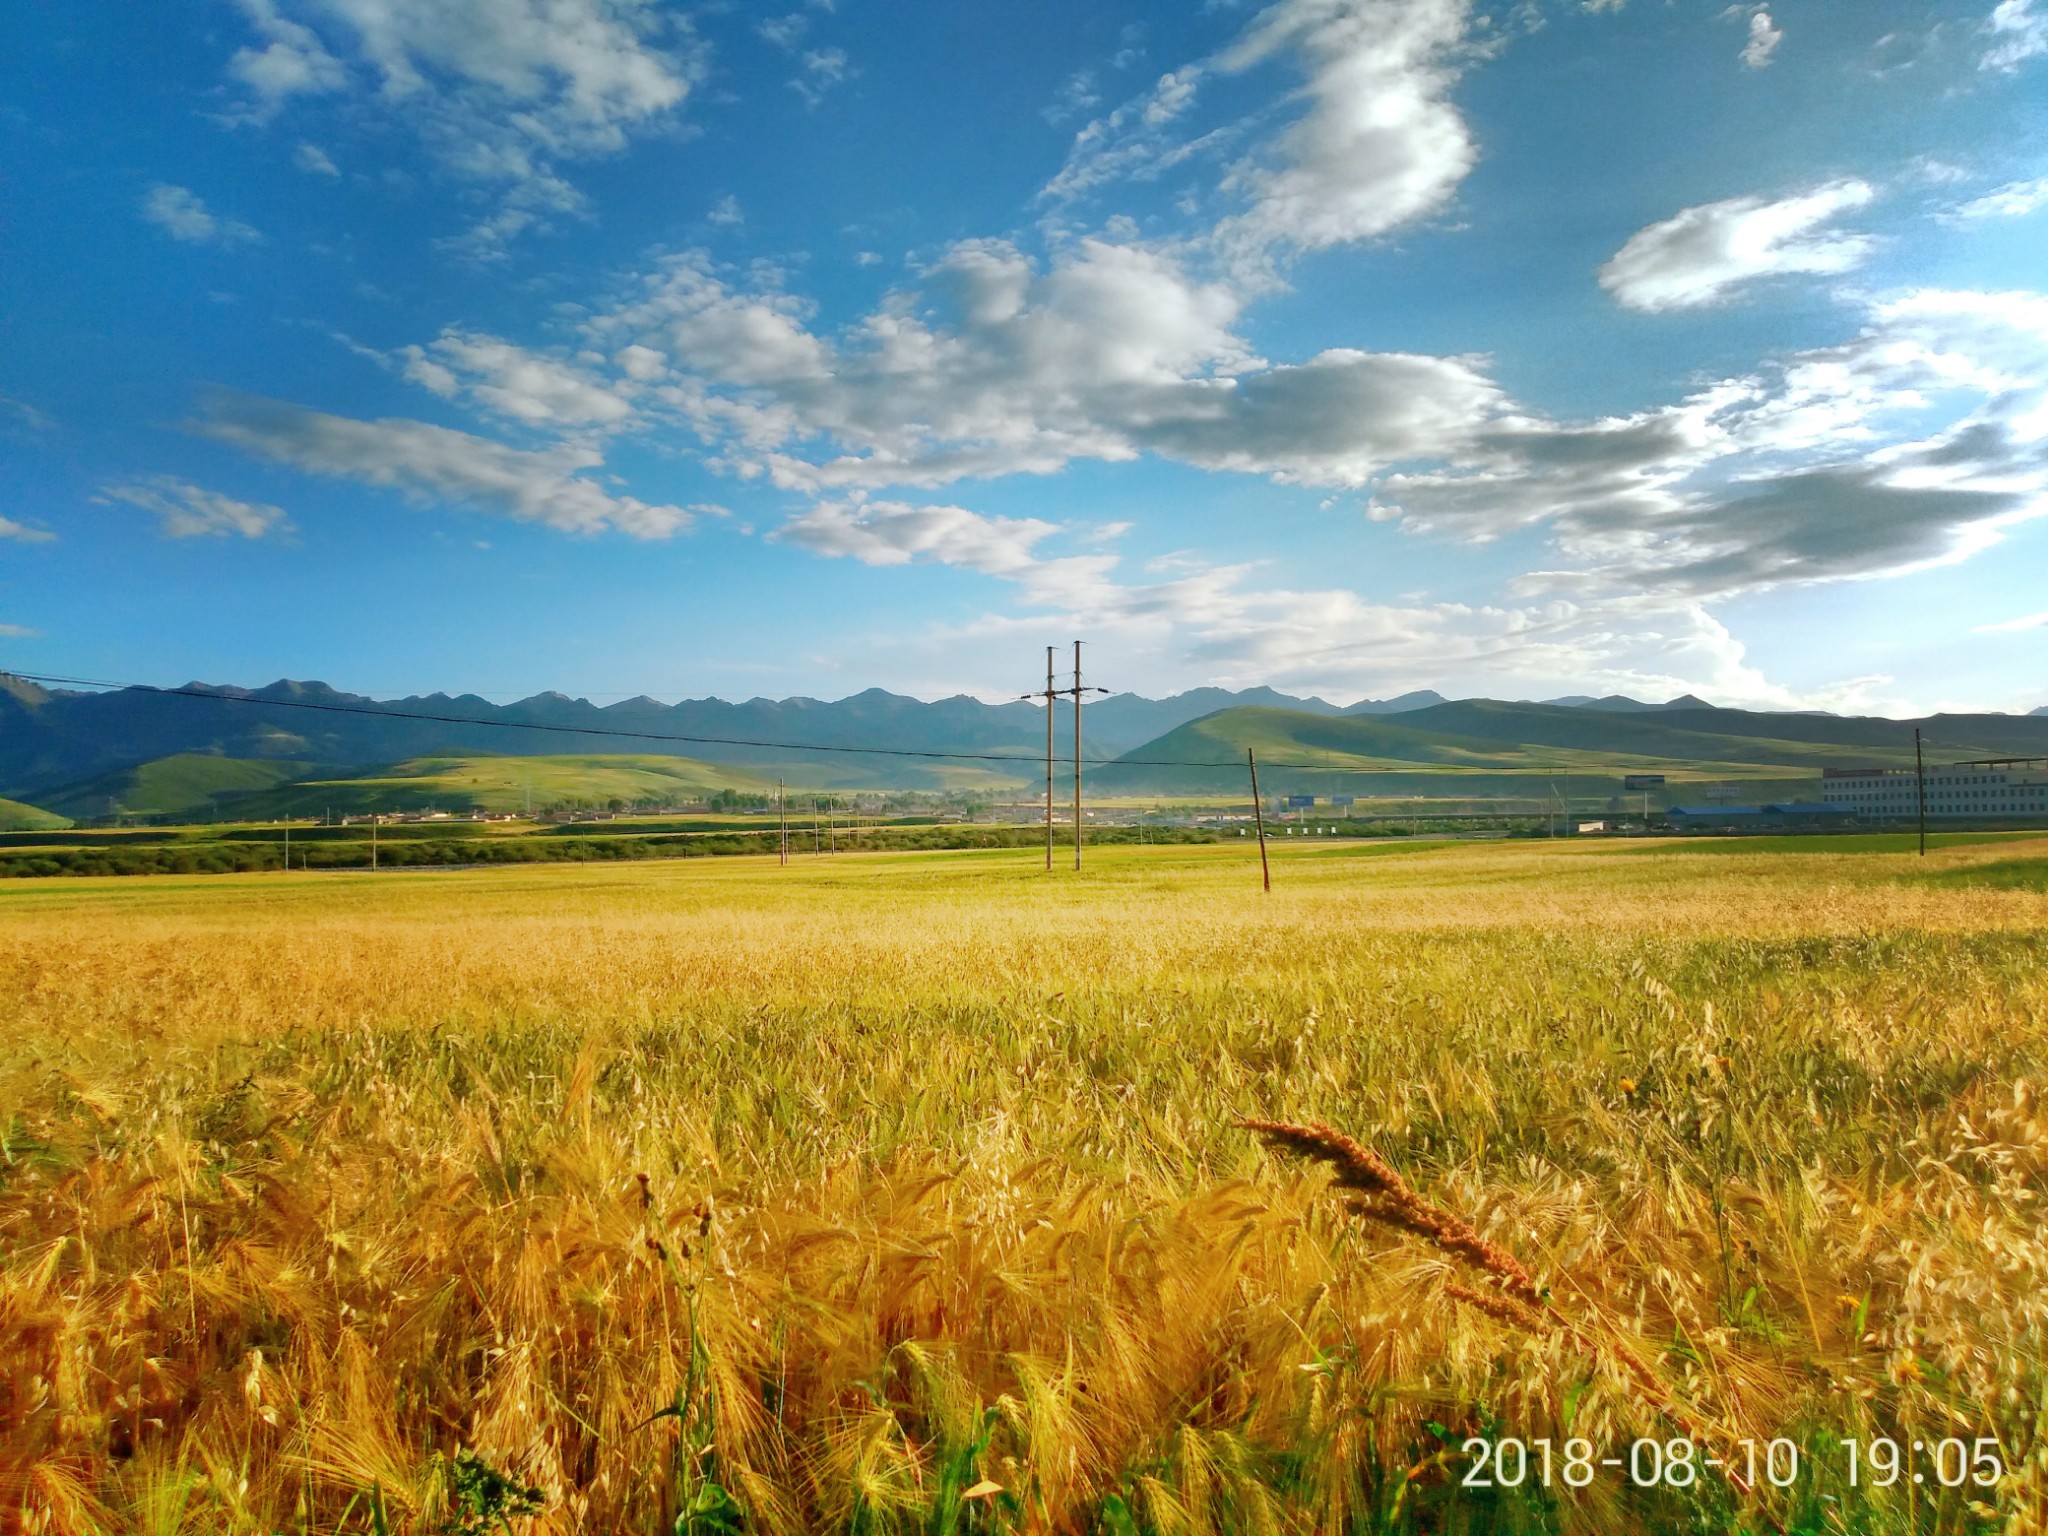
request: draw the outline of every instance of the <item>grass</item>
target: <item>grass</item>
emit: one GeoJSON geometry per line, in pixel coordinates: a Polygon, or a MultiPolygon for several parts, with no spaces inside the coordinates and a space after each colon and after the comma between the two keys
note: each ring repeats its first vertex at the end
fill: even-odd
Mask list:
{"type": "Polygon", "coordinates": [[[296,783],[248,804],[251,815],[316,814],[330,805],[337,814],[372,810],[467,809],[508,812],[528,806],[544,810],[560,805],[603,805],[614,800],[629,803],[690,799],[723,788],[761,790],[764,781],[750,772],[679,757],[650,754],[586,754],[525,757],[491,756],[437,756],[412,759],[365,774],[296,783]]]}
{"type": "MultiPolygon", "coordinates": [[[[691,831],[670,831],[660,819],[599,824],[626,829],[619,835],[593,835],[591,822],[552,826],[436,822],[384,827],[373,843],[368,826],[302,827],[290,838],[282,826],[164,830],[156,835],[48,833],[0,835],[0,879],[250,873],[285,870],[288,851],[291,870],[317,872],[413,867],[466,867],[485,864],[562,863],[761,855],[776,849],[776,825],[758,816],[706,821],[691,831]]],[[[1038,847],[1041,835],[1032,827],[934,824],[920,820],[899,824],[849,826],[843,821],[830,831],[800,823],[790,829],[790,846],[797,852],[821,846],[828,851],[1038,847]]],[[[1212,843],[1219,839],[1214,831],[1183,828],[1151,829],[1091,828],[1090,843],[1212,843]]]]}
{"type": "Polygon", "coordinates": [[[0,831],[46,831],[63,829],[70,825],[70,821],[61,815],[15,800],[0,798],[0,831]]]}
{"type": "Polygon", "coordinates": [[[1240,846],[1097,850],[1086,873],[1044,875],[1031,851],[418,873],[22,881],[0,889],[0,1528],[45,1531],[1049,1532],[1974,1531],[2037,1529],[2047,1511],[2048,1251],[2040,1227],[2048,1139],[2036,1092],[2048,1063],[2048,895],[1994,874],[2048,846],[2007,842],[1901,853],[1494,843],[1365,850],[1277,846],[1270,899],[1240,846]],[[1702,1472],[1688,1487],[1639,1488],[1605,1468],[1585,1487],[1469,1488],[1472,1436],[1583,1441],[1604,1456],[1688,1436],[1724,1459],[1780,1439],[1805,1453],[1790,1487],[1702,1472]],[[1994,1439],[2008,1472],[1996,1488],[1910,1484],[1850,1487],[1841,1438],[1994,1439]],[[1338,1148],[1337,1178],[1288,1149],[1338,1148]]]}
{"type": "Polygon", "coordinates": [[[223,802],[269,790],[305,771],[309,765],[302,762],[242,759],[191,752],[164,757],[49,791],[45,798],[51,806],[66,815],[80,819],[108,815],[113,810],[145,815],[171,815],[211,811],[223,802]]]}
{"type": "Polygon", "coordinates": [[[106,815],[112,803],[129,812],[156,815],[201,812],[253,820],[430,809],[511,812],[531,806],[535,809],[692,800],[719,789],[761,790],[773,783],[743,770],[660,754],[572,754],[526,757],[488,755],[419,757],[363,771],[325,770],[322,777],[304,777],[311,765],[185,754],[159,759],[54,792],[52,803],[78,817],[106,815]]]}

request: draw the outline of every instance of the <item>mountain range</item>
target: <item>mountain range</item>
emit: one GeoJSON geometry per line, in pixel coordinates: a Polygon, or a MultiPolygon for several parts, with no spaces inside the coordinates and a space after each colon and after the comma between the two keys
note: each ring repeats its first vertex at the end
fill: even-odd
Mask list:
{"type": "MultiPolygon", "coordinates": [[[[368,765],[445,754],[558,755],[662,750],[837,788],[889,783],[927,786],[1007,773],[999,764],[942,766],[879,755],[871,759],[801,749],[860,747],[1034,757],[1044,749],[1044,715],[1030,703],[989,704],[965,695],[929,702],[874,689],[835,701],[757,698],[737,703],[712,698],[667,704],[642,696],[603,706],[550,691],[503,706],[474,695],[435,694],[382,701],[315,682],[283,680],[255,689],[194,683],[177,690],[66,691],[0,673],[0,790],[35,794],[180,753],[329,765],[368,765]]],[[[1091,755],[1121,755],[1189,721],[1234,706],[1270,707],[1330,715],[1394,713],[1444,702],[1434,691],[1340,707],[1259,687],[1236,692],[1208,687],[1159,700],[1123,693],[1086,704],[1084,745],[1091,755]]]]}
{"type": "MultiPolygon", "coordinates": [[[[441,757],[659,754],[825,789],[996,787],[1036,781],[1046,735],[1041,707],[1020,701],[992,705],[966,695],[929,702],[873,689],[842,699],[689,700],[669,705],[643,696],[604,706],[550,692],[501,706],[474,695],[435,694],[382,701],[312,682],[281,680],[259,689],[193,684],[179,690],[68,691],[0,673],[0,797],[37,805],[104,806],[145,765],[178,758],[151,780],[196,784],[209,777],[201,758],[220,759],[221,793],[241,793],[287,780],[441,757]],[[992,762],[889,754],[987,754],[992,762]]],[[[1460,774],[1458,793],[1484,793],[1479,777],[1654,772],[1695,777],[1811,776],[1824,766],[1910,764],[1916,724],[1936,759],[2048,755],[2048,707],[2026,715],[1940,715],[1918,721],[1718,708],[1690,694],[1655,704],[1616,695],[1539,701],[1449,700],[1430,690],[1342,706],[1261,687],[1235,691],[1205,687],[1158,700],[1120,693],[1086,705],[1085,755],[1119,761],[1088,770],[1094,788],[1148,793],[1232,787],[1247,747],[1259,752],[1276,790],[1334,786],[1362,770],[1447,790],[1446,774],[1460,774]]],[[[1063,719],[1057,751],[1071,750],[1063,719]]]]}

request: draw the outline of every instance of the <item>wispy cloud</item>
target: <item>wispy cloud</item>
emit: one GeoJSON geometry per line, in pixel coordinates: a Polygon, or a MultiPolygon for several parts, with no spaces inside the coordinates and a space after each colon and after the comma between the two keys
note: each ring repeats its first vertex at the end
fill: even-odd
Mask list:
{"type": "Polygon", "coordinates": [[[666,538],[690,526],[691,515],[681,507],[648,503],[610,491],[586,473],[603,467],[603,453],[588,446],[565,444],[548,449],[522,450],[474,435],[406,419],[357,420],[247,396],[222,394],[211,399],[209,414],[191,429],[249,453],[312,473],[393,489],[418,502],[462,505],[573,533],[592,534],[612,529],[645,539],[666,538]]]}
{"type": "Polygon", "coordinates": [[[1748,36],[1740,56],[1743,66],[1753,70],[1765,68],[1770,64],[1783,38],[1783,30],[1776,26],[1768,10],[1759,6],[1747,16],[1748,36]]]}
{"type": "Polygon", "coordinates": [[[1768,276],[1793,273],[1836,274],[1850,270],[1867,258],[1875,243],[1865,235],[1830,232],[1825,228],[1843,213],[1869,204],[1877,194],[1868,183],[1850,178],[1776,201],[1750,195],[1692,207],[1634,234],[1600,270],[1599,282],[1626,307],[1650,311],[1696,307],[1720,302],[1740,286],[1768,276]]]}
{"type": "Polygon", "coordinates": [[[1986,634],[2015,633],[2048,628],[2048,611],[2008,620],[1980,625],[1974,628],[1973,633],[1986,634]]]}
{"type": "Polygon", "coordinates": [[[56,538],[55,534],[47,530],[24,524],[4,516],[0,516],[0,540],[10,540],[22,543],[42,543],[53,542],[56,538]]]}
{"type": "Polygon", "coordinates": [[[2034,0],[2000,0],[1985,22],[1985,30],[1991,40],[1981,59],[1982,68],[2010,73],[2028,61],[2048,55],[2048,14],[2036,9],[2034,0]]]}
{"type": "Polygon", "coordinates": [[[1955,210],[1954,216],[1965,220],[2024,217],[2048,206],[2048,176],[2009,183],[1964,204],[1955,210]]]}
{"type": "Polygon", "coordinates": [[[551,0],[545,5],[478,0],[239,0],[262,46],[241,48],[229,62],[229,74],[248,91],[246,118],[266,123],[300,99],[348,92],[359,95],[381,115],[408,127],[447,172],[502,192],[500,207],[446,247],[477,259],[493,259],[520,234],[582,209],[583,199],[560,172],[566,161],[618,153],[634,134],[659,128],[680,109],[704,69],[704,51],[685,18],[648,0],[551,0]]]}
{"type": "Polygon", "coordinates": [[[256,229],[241,221],[214,214],[198,195],[185,187],[169,184],[156,184],[145,196],[141,205],[142,217],[179,242],[232,248],[259,242],[262,237],[256,229]]]}
{"type": "Polygon", "coordinates": [[[104,485],[97,500],[125,503],[156,515],[164,537],[175,539],[235,536],[253,540],[290,529],[285,511],[273,505],[241,501],[170,476],[156,476],[146,480],[104,485]]]}
{"type": "Polygon", "coordinates": [[[787,83],[803,98],[807,105],[814,108],[822,102],[831,89],[849,77],[853,69],[846,51],[835,46],[804,51],[801,57],[802,73],[787,83]]]}

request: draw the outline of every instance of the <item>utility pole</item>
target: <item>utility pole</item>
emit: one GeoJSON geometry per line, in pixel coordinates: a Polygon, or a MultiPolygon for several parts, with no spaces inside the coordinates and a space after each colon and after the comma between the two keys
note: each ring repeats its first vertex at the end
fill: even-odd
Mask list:
{"type": "Polygon", "coordinates": [[[1262,804],[1257,779],[1255,753],[1253,749],[1247,748],[1247,755],[1261,860],[1263,890],[1270,894],[1271,885],[1262,804]]]}
{"type": "Polygon", "coordinates": [[[290,820],[289,815],[284,821],[284,847],[283,868],[288,873],[290,868],[290,820]]]}
{"type": "Polygon", "coordinates": [[[374,810],[371,815],[372,836],[371,859],[371,869],[374,873],[377,868],[377,843],[378,821],[374,810]]]}
{"type": "Polygon", "coordinates": [[[1046,838],[1046,871],[1052,871],[1054,851],[1054,720],[1055,709],[1054,647],[1049,645],[1047,649],[1047,668],[1045,698],[1046,710],[1046,805],[1045,816],[1046,838]]]}
{"type": "Polygon", "coordinates": [[[1019,696],[1025,700],[1043,698],[1046,706],[1046,797],[1045,802],[1046,870],[1052,870],[1054,843],[1054,752],[1055,706],[1058,698],[1072,696],[1075,711],[1073,748],[1075,869],[1082,868],[1082,758],[1081,703],[1085,692],[1109,692],[1105,688],[1083,686],[1081,679],[1081,641],[1074,641],[1073,686],[1063,690],[1056,688],[1054,672],[1054,648],[1048,645],[1046,686],[1043,692],[1019,696]]]}
{"type": "Polygon", "coordinates": [[[777,798],[779,835],[779,864],[785,867],[788,862],[788,838],[785,789],[783,780],[778,778],[778,794],[777,798]]]}
{"type": "Polygon", "coordinates": [[[1926,851],[1926,805],[1924,763],[1921,728],[1915,727],[1917,821],[1918,825],[1918,855],[1924,858],[1926,851]]]}

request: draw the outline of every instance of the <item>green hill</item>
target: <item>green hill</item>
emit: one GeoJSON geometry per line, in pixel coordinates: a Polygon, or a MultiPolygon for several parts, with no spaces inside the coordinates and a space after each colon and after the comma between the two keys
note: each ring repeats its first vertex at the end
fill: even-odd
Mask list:
{"type": "MultiPolygon", "coordinates": [[[[1783,793],[1832,766],[1911,766],[1911,729],[1872,736],[1869,723],[1710,709],[1625,715],[1554,706],[1468,701],[1388,716],[1332,716],[1275,708],[1231,708],[1189,723],[1091,773],[1098,792],[1244,793],[1246,750],[1257,750],[1263,789],[1279,792],[1494,797],[1539,794],[1550,779],[1571,778],[1585,788],[1618,790],[1627,774],[1663,774],[1674,791],[1687,782],[1753,780],[1758,792],[1783,793]]],[[[1958,740],[1947,755],[1968,756],[1974,744],[1958,740]]]]}
{"type": "Polygon", "coordinates": [[[223,801],[274,787],[305,772],[310,765],[302,762],[239,759],[209,754],[176,754],[120,769],[45,792],[37,797],[48,809],[78,820],[128,814],[156,817],[172,816],[209,817],[219,813],[223,801]]]}
{"type": "Polygon", "coordinates": [[[14,800],[0,798],[0,831],[39,831],[60,830],[71,826],[69,818],[14,800]]]}
{"type": "Polygon", "coordinates": [[[251,819],[383,811],[510,811],[672,804],[697,800],[720,789],[761,792],[773,784],[744,770],[689,759],[650,754],[593,754],[537,757],[485,756],[428,756],[364,771],[302,779],[233,799],[233,814],[251,819]]]}

